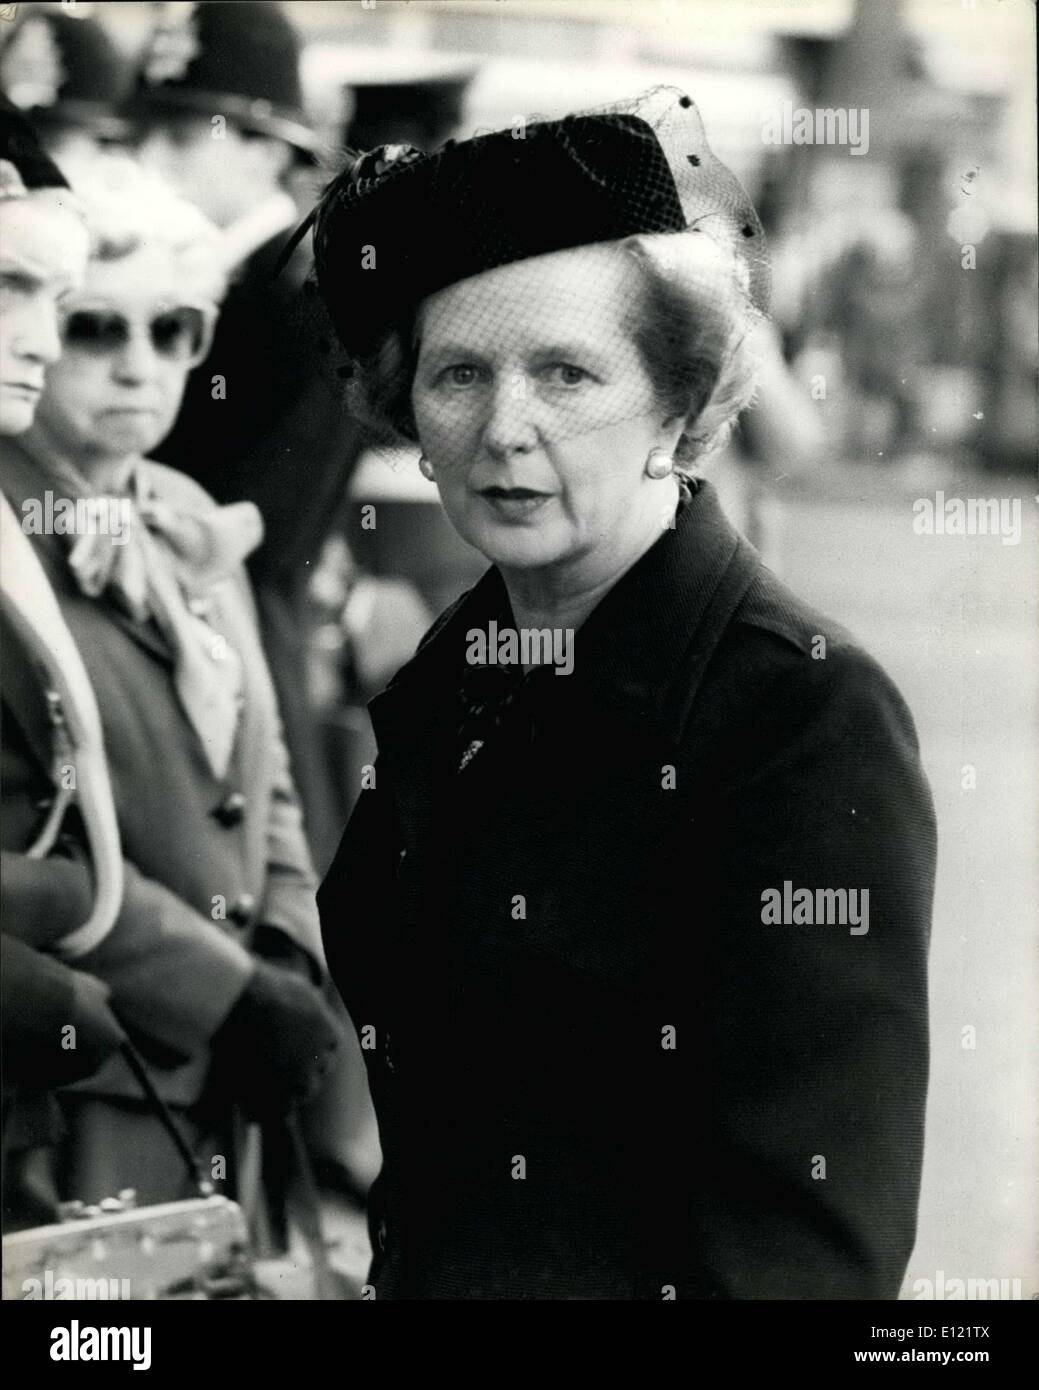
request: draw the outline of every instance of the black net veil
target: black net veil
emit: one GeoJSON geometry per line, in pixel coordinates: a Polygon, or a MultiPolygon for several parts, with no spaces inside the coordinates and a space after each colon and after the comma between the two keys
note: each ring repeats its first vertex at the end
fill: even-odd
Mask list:
{"type": "Polygon", "coordinates": [[[655,417],[685,421],[675,453],[676,467],[693,474],[754,394],[756,331],[769,311],[770,264],[761,223],[742,184],[711,150],[693,99],[673,87],[658,87],[632,100],[562,118],[521,123],[425,154],[407,146],[387,146],[355,156],[325,190],[313,213],[313,278],[339,341],[329,363],[343,383],[344,404],[367,431],[368,446],[391,468],[414,470],[420,450],[437,469],[472,460],[475,451],[546,448],[579,438],[605,456],[646,436],[623,428],[655,417]]]}

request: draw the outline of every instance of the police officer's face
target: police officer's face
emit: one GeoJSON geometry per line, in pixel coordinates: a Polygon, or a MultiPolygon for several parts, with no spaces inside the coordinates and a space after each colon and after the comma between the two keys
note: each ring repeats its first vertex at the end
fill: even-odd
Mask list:
{"type": "Polygon", "coordinates": [[[85,470],[93,463],[118,461],[149,453],[166,435],[176,419],[189,371],[202,348],[202,312],[186,301],[183,270],[168,249],[149,245],[111,262],[91,261],[83,287],[62,305],[64,355],[51,371],[38,413],[37,428],[85,470]]]}
{"type": "Polygon", "coordinates": [[[184,116],[156,125],[145,133],[136,150],[139,160],[159,175],[182,196],[199,208],[219,226],[227,227],[276,187],[281,165],[290,159],[286,149],[283,160],[279,160],[278,142],[245,136],[219,116],[213,118],[184,116]]]}
{"type": "Polygon", "coordinates": [[[60,349],[57,314],[58,303],[83,280],[87,250],[87,234],[81,217],[69,206],[66,196],[56,191],[0,201],[0,434],[18,434],[30,427],[42,392],[45,370],[58,359],[60,349]]]}

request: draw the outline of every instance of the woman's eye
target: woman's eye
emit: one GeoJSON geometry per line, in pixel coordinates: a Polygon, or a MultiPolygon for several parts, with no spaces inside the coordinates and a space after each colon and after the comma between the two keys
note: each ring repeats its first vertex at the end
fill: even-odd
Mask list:
{"type": "Polygon", "coordinates": [[[456,387],[466,387],[475,383],[478,374],[476,367],[470,364],[459,363],[451,365],[443,370],[440,375],[440,379],[448,385],[456,387]]]}
{"type": "Polygon", "coordinates": [[[592,379],[590,374],[584,369],[570,363],[557,363],[547,368],[546,373],[554,384],[566,387],[578,386],[592,379]]]}
{"type": "Polygon", "coordinates": [[[20,295],[29,295],[36,285],[31,277],[15,271],[2,271],[0,275],[0,288],[9,293],[20,295]]]}

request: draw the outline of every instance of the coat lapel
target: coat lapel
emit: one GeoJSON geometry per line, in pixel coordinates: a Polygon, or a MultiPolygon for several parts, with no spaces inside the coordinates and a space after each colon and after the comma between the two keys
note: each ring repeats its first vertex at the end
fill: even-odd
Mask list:
{"type": "Polygon", "coordinates": [[[590,712],[606,713],[672,741],[679,741],[705,670],[724,631],[761,565],[759,554],[736,531],[723,514],[714,488],[702,482],[675,524],[609,592],[576,635],[573,698],[590,712]]]}

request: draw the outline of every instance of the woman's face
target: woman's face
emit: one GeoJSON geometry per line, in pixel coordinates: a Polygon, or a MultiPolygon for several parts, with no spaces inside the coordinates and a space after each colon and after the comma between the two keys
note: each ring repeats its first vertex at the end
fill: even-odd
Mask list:
{"type": "Polygon", "coordinates": [[[662,500],[659,483],[644,475],[649,449],[674,441],[625,321],[639,287],[636,270],[612,247],[590,247],[524,260],[455,284],[424,301],[419,319],[419,353],[411,398],[422,451],[431,463],[446,513],[459,533],[493,562],[516,569],[544,569],[579,562],[626,555],[634,527],[643,526],[650,510],[658,519],[662,500]]]}
{"type": "Polygon", "coordinates": [[[60,206],[54,195],[41,193],[0,201],[0,434],[18,435],[30,427],[43,390],[45,372],[57,360],[61,349],[58,327],[58,303],[83,280],[87,251],[87,233],[81,217],[67,206],[60,206]]]}
{"type": "Polygon", "coordinates": [[[38,427],[60,451],[82,466],[145,455],[165,437],[175,421],[191,366],[189,317],[199,311],[186,309],[176,259],[167,248],[146,245],[117,260],[90,262],[83,288],[63,304],[64,355],[50,372],[38,415],[38,427]]]}

